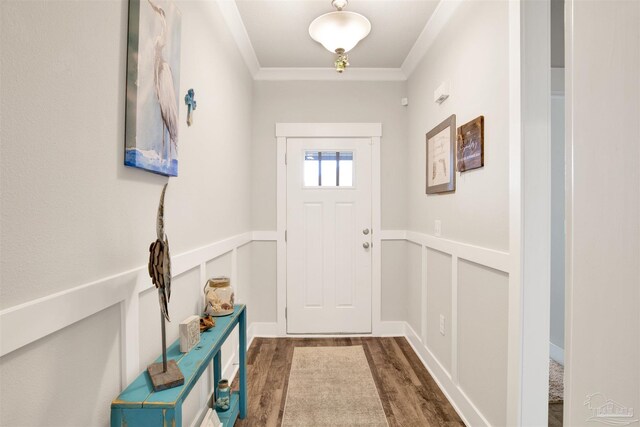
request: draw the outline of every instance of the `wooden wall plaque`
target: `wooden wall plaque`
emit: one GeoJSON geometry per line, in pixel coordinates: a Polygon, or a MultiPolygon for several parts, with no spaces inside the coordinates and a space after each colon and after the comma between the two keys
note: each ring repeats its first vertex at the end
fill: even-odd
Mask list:
{"type": "Polygon", "coordinates": [[[462,172],[483,167],[484,165],[484,117],[480,116],[475,119],[459,127],[457,134],[457,171],[462,172]]]}

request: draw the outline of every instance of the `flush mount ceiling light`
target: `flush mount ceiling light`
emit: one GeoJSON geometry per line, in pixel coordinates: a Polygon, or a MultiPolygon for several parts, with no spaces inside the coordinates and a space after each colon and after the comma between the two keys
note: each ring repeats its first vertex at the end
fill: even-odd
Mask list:
{"type": "Polygon", "coordinates": [[[347,4],[349,0],[334,0],[330,3],[338,10],[320,16],[313,21],[309,27],[309,33],[312,39],[322,44],[325,48],[331,52],[335,52],[338,56],[335,62],[336,71],[342,73],[349,64],[347,53],[356,46],[358,42],[366,37],[369,33],[371,29],[371,22],[365,17],[357,13],[342,10],[347,4]]]}

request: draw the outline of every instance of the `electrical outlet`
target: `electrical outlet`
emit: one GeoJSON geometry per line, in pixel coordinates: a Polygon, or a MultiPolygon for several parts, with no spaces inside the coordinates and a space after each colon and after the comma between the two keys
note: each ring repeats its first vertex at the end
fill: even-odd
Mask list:
{"type": "Polygon", "coordinates": [[[439,328],[440,334],[444,336],[445,334],[445,319],[444,315],[441,314],[440,316],[439,323],[439,328]]]}
{"type": "Polygon", "coordinates": [[[434,223],[434,232],[435,236],[440,237],[441,235],[441,220],[435,220],[434,223]]]}

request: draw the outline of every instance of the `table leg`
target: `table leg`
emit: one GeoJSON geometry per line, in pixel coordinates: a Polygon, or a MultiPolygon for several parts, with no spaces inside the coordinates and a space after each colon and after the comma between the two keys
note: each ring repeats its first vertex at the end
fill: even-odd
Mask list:
{"type": "Polygon", "coordinates": [[[247,349],[246,334],[246,307],[239,316],[239,364],[240,362],[239,371],[240,376],[239,385],[239,403],[240,407],[239,412],[239,417],[242,419],[246,418],[247,414],[247,378],[246,353],[247,349]]]}
{"type": "Polygon", "coordinates": [[[214,405],[215,408],[215,401],[217,397],[216,394],[218,383],[220,381],[221,377],[221,352],[220,350],[214,355],[213,362],[214,373],[213,378],[214,383],[213,385],[214,393],[213,397],[214,405]]]}
{"type": "Polygon", "coordinates": [[[182,402],[179,402],[174,409],[167,409],[163,411],[163,425],[168,426],[172,426],[181,427],[183,426],[182,421],[182,402]]]}

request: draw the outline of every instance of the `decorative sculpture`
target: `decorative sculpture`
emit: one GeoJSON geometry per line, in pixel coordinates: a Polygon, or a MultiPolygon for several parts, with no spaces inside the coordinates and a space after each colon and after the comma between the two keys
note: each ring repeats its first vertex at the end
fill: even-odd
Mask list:
{"type": "Polygon", "coordinates": [[[158,292],[161,315],[162,347],[162,362],[152,364],[148,366],[148,372],[151,378],[155,392],[158,391],[178,386],[184,384],[184,378],[175,360],[167,361],[166,346],[166,334],[165,321],[170,321],[168,310],[168,304],[170,299],[171,289],[171,270],[168,238],[164,232],[164,199],[168,183],[164,185],[158,208],[156,229],[157,233],[157,240],[151,244],[149,249],[150,253],[148,268],[150,277],[158,292]]]}
{"type": "Polygon", "coordinates": [[[148,268],[150,277],[158,292],[159,301],[163,317],[170,321],[168,310],[168,303],[170,299],[171,289],[171,268],[168,238],[164,232],[164,199],[168,183],[164,185],[158,208],[156,229],[157,235],[156,241],[151,244],[149,249],[150,253],[148,268]]]}

